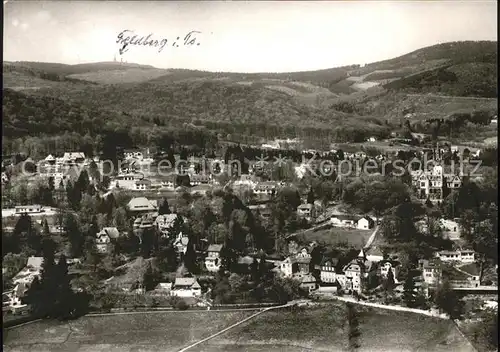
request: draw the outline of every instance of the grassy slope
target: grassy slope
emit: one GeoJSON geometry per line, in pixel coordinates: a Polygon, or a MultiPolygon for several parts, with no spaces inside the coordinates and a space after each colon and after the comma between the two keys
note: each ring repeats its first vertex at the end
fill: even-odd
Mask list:
{"type": "Polygon", "coordinates": [[[341,243],[347,243],[352,246],[359,248],[363,246],[374,230],[369,230],[347,229],[330,226],[329,226],[315,230],[310,230],[301,234],[298,236],[301,242],[306,242],[315,241],[329,245],[335,246],[341,243]]]}
{"type": "MultiPolygon", "coordinates": [[[[192,351],[208,352],[217,351],[274,351],[278,350],[287,351],[339,351],[346,350],[347,340],[346,314],[343,305],[333,304],[330,306],[296,313],[290,312],[267,312],[246,324],[201,345],[192,351]]],[[[471,351],[466,342],[455,329],[451,322],[407,313],[363,309],[359,316],[360,322],[360,351],[408,351],[412,350],[421,351],[471,351]]]]}
{"type": "Polygon", "coordinates": [[[44,321],[4,331],[4,351],[62,351],[163,351],[177,351],[184,346],[208,336],[254,313],[253,311],[233,312],[223,312],[189,311],[187,312],[166,312],[147,314],[121,315],[98,317],[84,317],[68,323],[61,323],[53,321],[44,321]]]}

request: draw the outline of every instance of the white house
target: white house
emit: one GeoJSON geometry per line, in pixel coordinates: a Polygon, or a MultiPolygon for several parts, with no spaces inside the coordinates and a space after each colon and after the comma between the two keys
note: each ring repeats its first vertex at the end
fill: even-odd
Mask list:
{"type": "Polygon", "coordinates": [[[223,246],[219,244],[213,244],[208,247],[207,252],[207,256],[205,259],[205,265],[206,269],[210,272],[217,272],[220,268],[221,263],[220,252],[221,251],[223,246]]]}
{"type": "Polygon", "coordinates": [[[100,232],[96,234],[96,241],[95,239],[97,250],[101,253],[106,253],[110,252],[111,240],[116,240],[119,236],[119,232],[117,228],[115,227],[104,227],[100,232]]]}
{"type": "Polygon", "coordinates": [[[419,266],[422,272],[423,279],[426,284],[433,285],[439,282],[441,278],[442,274],[441,262],[438,258],[437,260],[419,260],[419,266]]]}
{"type": "Polygon", "coordinates": [[[382,261],[384,258],[384,256],[380,248],[376,247],[368,247],[370,248],[366,248],[365,251],[366,259],[371,262],[375,262],[374,263],[382,261]]]}
{"type": "Polygon", "coordinates": [[[347,215],[335,215],[331,216],[330,221],[333,226],[340,227],[347,227],[354,228],[357,226],[358,218],[353,216],[347,215]]]}
{"type": "Polygon", "coordinates": [[[366,230],[372,229],[375,225],[375,224],[374,220],[370,217],[368,216],[366,216],[358,220],[357,224],[357,228],[359,229],[366,230]]]}
{"type": "Polygon", "coordinates": [[[171,296],[184,297],[196,297],[201,296],[201,287],[195,278],[176,278],[173,287],[171,291],[171,296]]]}
{"type": "Polygon", "coordinates": [[[152,212],[157,211],[158,205],[157,207],[157,202],[153,200],[149,200],[145,197],[135,197],[137,198],[132,198],[127,205],[129,211],[137,213],[146,212],[152,212]]]}
{"type": "Polygon", "coordinates": [[[142,160],[143,158],[144,157],[142,152],[138,149],[128,149],[124,150],[124,158],[127,160],[133,159],[142,160]]]}
{"type": "Polygon", "coordinates": [[[331,259],[324,259],[320,266],[320,278],[321,282],[326,283],[334,283],[337,281],[337,277],[335,267],[337,263],[337,260],[331,259]]]}
{"type": "Polygon", "coordinates": [[[19,214],[28,213],[26,214],[41,213],[42,211],[42,206],[40,205],[24,205],[22,206],[16,206],[15,209],[15,214],[19,214]]]}
{"type": "Polygon", "coordinates": [[[291,257],[287,257],[286,259],[281,262],[278,263],[278,267],[280,272],[283,277],[288,277],[286,278],[292,277],[293,273],[293,267],[294,261],[291,257]]]}
{"type": "Polygon", "coordinates": [[[142,179],[134,182],[134,190],[138,191],[142,191],[149,190],[151,187],[151,181],[146,179],[142,179]]]}
{"type": "Polygon", "coordinates": [[[454,262],[467,263],[471,263],[475,262],[475,252],[472,250],[458,250],[454,251],[441,251],[437,253],[437,256],[441,261],[446,262],[454,262]]]}
{"type": "Polygon", "coordinates": [[[255,195],[256,194],[265,194],[270,195],[276,192],[278,185],[276,182],[268,181],[265,182],[261,182],[257,184],[254,190],[255,195]]]}
{"type": "Polygon", "coordinates": [[[169,214],[166,214],[158,215],[155,220],[155,224],[158,229],[162,234],[167,235],[168,235],[171,230],[172,230],[176,223],[181,221],[181,219],[177,214],[173,213],[169,214]]]}
{"type": "Polygon", "coordinates": [[[297,215],[300,217],[304,218],[309,221],[311,221],[315,216],[315,208],[313,204],[302,204],[297,207],[297,215]]]}
{"type": "Polygon", "coordinates": [[[392,271],[395,284],[396,283],[398,283],[397,278],[398,270],[399,266],[397,262],[388,260],[384,260],[382,261],[381,261],[379,266],[380,270],[380,274],[382,278],[387,278],[389,271],[392,271]]]}

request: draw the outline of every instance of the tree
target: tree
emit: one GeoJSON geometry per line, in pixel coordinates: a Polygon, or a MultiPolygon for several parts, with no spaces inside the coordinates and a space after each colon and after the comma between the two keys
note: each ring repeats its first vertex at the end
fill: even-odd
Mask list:
{"type": "Polygon", "coordinates": [[[347,303],[347,312],[348,334],[348,342],[349,350],[352,351],[356,350],[360,348],[359,340],[360,334],[359,320],[357,314],[354,304],[350,303],[347,303]]]}
{"type": "Polygon", "coordinates": [[[394,287],[395,282],[394,278],[394,274],[392,268],[389,268],[389,270],[387,274],[387,278],[385,279],[383,283],[383,287],[385,291],[392,291],[394,287]]]}
{"type": "Polygon", "coordinates": [[[159,207],[158,212],[159,215],[169,214],[171,213],[168,202],[167,198],[164,198],[159,207]]]}
{"type": "Polygon", "coordinates": [[[69,212],[64,215],[64,229],[68,238],[70,245],[70,252],[72,257],[80,257],[82,254],[85,240],[83,235],[80,230],[78,223],[75,217],[72,213],[69,212]]]}
{"type": "Polygon", "coordinates": [[[403,288],[403,301],[405,302],[407,306],[411,308],[415,308],[416,306],[417,297],[416,288],[415,284],[414,279],[411,275],[408,275],[404,283],[403,288]]]}
{"type": "Polygon", "coordinates": [[[147,291],[153,290],[161,280],[161,276],[159,272],[158,271],[153,269],[151,263],[148,263],[147,269],[146,270],[143,275],[143,279],[142,280],[144,289],[147,291]]]}
{"type": "Polygon", "coordinates": [[[199,268],[197,264],[197,257],[192,238],[189,238],[188,244],[187,245],[186,252],[183,259],[185,265],[187,269],[190,273],[194,274],[198,273],[199,269],[199,268]]]}
{"type": "Polygon", "coordinates": [[[97,272],[97,268],[100,263],[102,262],[103,256],[98,250],[96,245],[95,243],[95,239],[93,238],[88,237],[86,243],[85,242],[86,254],[86,260],[93,268],[93,273],[97,272]]]}
{"type": "Polygon", "coordinates": [[[455,319],[459,318],[462,312],[463,302],[460,301],[455,291],[453,291],[449,281],[445,280],[437,287],[437,289],[435,293],[434,302],[437,306],[437,307],[450,316],[451,319],[455,319]]]}
{"type": "Polygon", "coordinates": [[[55,257],[55,243],[50,239],[45,238],[42,244],[43,259],[40,279],[33,282],[26,295],[25,302],[30,305],[30,309],[35,316],[44,318],[49,317],[53,317],[56,313],[56,302],[58,283],[59,279],[54,259],[55,257]]]}
{"type": "Polygon", "coordinates": [[[307,196],[307,203],[310,204],[314,204],[315,199],[315,195],[313,190],[312,187],[311,187],[307,196]]]}

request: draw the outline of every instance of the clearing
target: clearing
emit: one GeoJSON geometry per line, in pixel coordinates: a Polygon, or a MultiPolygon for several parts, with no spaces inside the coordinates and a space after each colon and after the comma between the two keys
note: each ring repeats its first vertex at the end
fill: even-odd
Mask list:
{"type": "Polygon", "coordinates": [[[329,224],[322,227],[310,230],[307,230],[297,235],[297,238],[302,242],[309,242],[314,241],[328,245],[336,246],[346,243],[357,248],[362,248],[365,244],[375,229],[365,230],[354,229],[335,227],[329,224]]]}

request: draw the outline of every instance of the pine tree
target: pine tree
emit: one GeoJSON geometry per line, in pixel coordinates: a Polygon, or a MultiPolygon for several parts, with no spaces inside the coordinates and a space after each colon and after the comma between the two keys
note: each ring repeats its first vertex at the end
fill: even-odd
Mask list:
{"type": "Polygon", "coordinates": [[[185,266],[188,270],[190,273],[194,274],[198,272],[197,258],[192,239],[190,237],[187,245],[186,252],[183,259],[185,266]]]}
{"type": "Polygon", "coordinates": [[[57,288],[55,298],[55,304],[54,311],[55,315],[59,318],[65,319],[71,317],[73,312],[73,300],[74,296],[71,287],[70,282],[70,278],[68,274],[68,267],[65,255],[61,255],[55,269],[55,274],[57,278],[57,288]]]}
{"type": "Polygon", "coordinates": [[[158,271],[153,269],[150,263],[149,262],[146,270],[143,276],[142,285],[146,291],[148,291],[153,290],[160,281],[161,279],[160,275],[158,271]]]}
{"type": "Polygon", "coordinates": [[[48,236],[50,235],[50,231],[47,219],[45,218],[43,218],[42,221],[42,233],[44,236],[48,236]]]}
{"type": "Polygon", "coordinates": [[[407,306],[411,308],[415,308],[416,304],[417,295],[415,291],[416,289],[414,279],[412,276],[408,275],[403,286],[403,299],[407,306]]]}
{"type": "Polygon", "coordinates": [[[257,282],[259,281],[259,264],[255,257],[253,260],[251,266],[250,264],[250,269],[252,281],[257,282]]]}
{"type": "Polygon", "coordinates": [[[392,291],[393,288],[395,283],[394,276],[392,269],[393,268],[389,268],[389,270],[387,274],[387,278],[384,281],[384,290],[387,291],[392,291]]]}
{"type": "Polygon", "coordinates": [[[315,199],[315,195],[313,190],[312,187],[311,187],[307,196],[307,203],[310,204],[314,204],[315,199]]]}
{"type": "Polygon", "coordinates": [[[158,210],[158,214],[160,215],[169,214],[171,213],[168,202],[167,198],[164,198],[158,210]]]}

